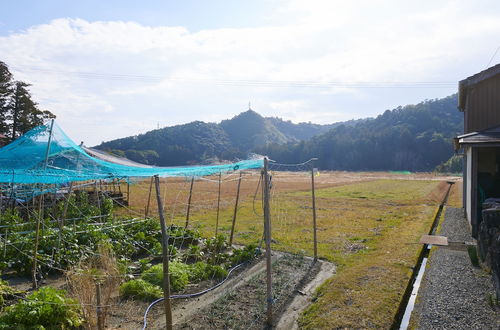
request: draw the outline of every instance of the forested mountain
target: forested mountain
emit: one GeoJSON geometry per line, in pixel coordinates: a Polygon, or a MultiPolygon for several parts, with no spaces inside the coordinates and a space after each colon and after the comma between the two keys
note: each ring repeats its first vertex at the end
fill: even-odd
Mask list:
{"type": "Polygon", "coordinates": [[[365,121],[367,119],[362,119],[352,120],[330,124],[323,125],[311,123],[312,122],[304,123],[306,122],[295,124],[290,121],[291,120],[285,121],[281,118],[275,117],[269,117],[265,119],[271,123],[291,141],[296,140],[297,142],[302,140],[306,140],[312,138],[313,136],[325,133],[331,129],[340,125],[353,126],[358,123],[365,121]]]}
{"type": "Polygon", "coordinates": [[[233,149],[226,132],[217,124],[196,121],[187,124],[168,127],[151,131],[141,135],[128,137],[107,142],[101,144],[97,148],[105,151],[109,151],[120,156],[125,156],[130,159],[141,163],[168,166],[199,163],[209,158],[226,159],[232,159],[237,151],[233,149]]]}
{"type": "Polygon", "coordinates": [[[314,157],[319,158],[318,166],[323,169],[352,170],[396,170],[427,171],[432,170],[438,165],[446,161],[453,155],[452,138],[464,131],[462,114],[457,110],[457,96],[453,95],[442,99],[425,101],[416,105],[411,105],[386,111],[374,119],[369,119],[350,126],[340,125],[323,134],[297,144],[270,144],[257,149],[256,152],[264,154],[277,161],[287,163],[298,163],[314,157]]]}
{"type": "Polygon", "coordinates": [[[231,143],[241,151],[248,151],[252,150],[260,145],[266,145],[272,142],[280,144],[297,140],[292,136],[287,136],[274,126],[271,121],[268,120],[252,110],[247,111],[242,113],[229,120],[224,120],[220,123],[220,127],[226,132],[231,141],[231,143]]]}
{"type": "Polygon", "coordinates": [[[245,158],[259,146],[274,143],[282,144],[299,142],[304,139],[304,136],[311,137],[319,132],[328,130],[329,125],[322,125],[302,123],[295,124],[275,118],[265,118],[253,110],[248,110],[228,120],[223,120],[220,124],[199,122],[201,121],[154,130],[141,135],[123,138],[103,143],[96,148],[143,163],[165,166],[202,163],[206,161],[233,160],[237,158],[245,158]],[[286,128],[279,129],[273,124],[277,122],[286,128]],[[300,128],[294,130],[294,125],[300,128]]]}
{"type": "Polygon", "coordinates": [[[285,163],[298,163],[314,157],[319,158],[318,165],[320,169],[353,170],[397,170],[428,171],[445,162],[453,155],[452,138],[462,132],[462,115],[457,109],[457,96],[453,95],[442,99],[431,100],[386,111],[377,117],[327,125],[304,123],[297,124],[277,118],[264,118],[254,111],[249,110],[219,124],[198,122],[159,129],[137,136],[112,141],[101,144],[97,148],[126,156],[135,161],[163,166],[202,163],[203,161],[230,160],[247,157],[252,152],[267,155],[274,160],[285,163]]]}

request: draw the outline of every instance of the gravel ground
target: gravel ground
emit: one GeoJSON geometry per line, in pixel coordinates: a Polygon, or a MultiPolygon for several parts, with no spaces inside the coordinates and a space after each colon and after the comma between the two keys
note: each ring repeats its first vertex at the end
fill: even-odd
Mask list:
{"type": "MultiPolygon", "coordinates": [[[[481,269],[473,267],[467,252],[450,250],[445,248],[434,248],[431,253],[417,299],[411,322],[412,328],[423,329],[500,329],[500,310],[497,306],[493,307],[490,302],[490,297],[494,297],[494,291],[491,276],[481,269]]],[[[472,241],[469,230],[469,226],[463,214],[463,209],[453,208],[446,208],[445,217],[441,227],[440,235],[447,236],[450,241],[472,241]]]]}

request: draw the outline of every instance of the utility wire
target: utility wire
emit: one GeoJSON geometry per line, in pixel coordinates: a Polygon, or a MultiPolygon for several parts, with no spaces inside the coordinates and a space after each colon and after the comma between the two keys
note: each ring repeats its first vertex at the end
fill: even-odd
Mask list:
{"type": "Polygon", "coordinates": [[[110,80],[121,81],[154,82],[168,81],[184,83],[207,83],[224,86],[284,87],[289,88],[447,88],[456,87],[456,82],[452,81],[305,81],[283,80],[222,79],[206,78],[189,78],[147,75],[117,74],[111,73],[87,72],[46,69],[35,67],[25,67],[16,69],[23,72],[38,72],[57,75],[72,76],[84,79],[110,80]]]}

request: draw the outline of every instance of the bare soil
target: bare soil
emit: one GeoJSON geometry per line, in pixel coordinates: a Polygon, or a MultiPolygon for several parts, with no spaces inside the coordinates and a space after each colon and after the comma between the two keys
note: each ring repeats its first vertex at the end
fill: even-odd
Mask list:
{"type": "MultiPolygon", "coordinates": [[[[173,310],[174,328],[179,329],[261,329],[266,327],[266,287],[265,260],[261,260],[250,266],[215,290],[191,301],[176,303],[173,310]]],[[[278,252],[273,252],[272,262],[273,268],[273,325],[285,330],[291,325],[295,324],[299,314],[309,303],[314,289],[318,286],[327,278],[333,275],[335,267],[330,263],[319,261],[315,263],[311,258],[278,252]]],[[[156,329],[165,327],[165,323],[162,304],[158,304],[154,309],[148,328],[156,329]]]]}

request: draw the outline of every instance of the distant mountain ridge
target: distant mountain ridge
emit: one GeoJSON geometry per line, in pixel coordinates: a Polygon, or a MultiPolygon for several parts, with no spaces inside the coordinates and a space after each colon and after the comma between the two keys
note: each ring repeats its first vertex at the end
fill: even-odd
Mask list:
{"type": "Polygon", "coordinates": [[[220,124],[197,121],[181,125],[177,125],[154,130],[136,136],[132,136],[101,143],[96,148],[105,151],[143,163],[162,166],[169,166],[200,163],[208,160],[231,160],[235,158],[244,158],[259,146],[274,143],[284,144],[289,143],[295,143],[325,132],[336,125],[323,125],[308,123],[295,124],[290,121],[285,121],[279,118],[265,118],[253,110],[249,109],[228,120],[223,120],[220,124]]]}
{"type": "Polygon", "coordinates": [[[162,128],[136,136],[132,136],[103,143],[96,148],[143,163],[162,166],[170,166],[246,158],[252,152],[267,155],[278,162],[287,163],[299,163],[314,157],[319,157],[318,166],[323,169],[348,170],[397,170],[428,171],[445,162],[453,155],[452,138],[463,131],[462,115],[457,109],[457,94],[441,99],[431,100],[386,111],[375,118],[360,119],[326,125],[307,123],[296,124],[274,117],[266,118],[252,110],[244,111],[231,119],[223,120],[220,124],[197,121],[191,123],[162,128]]]}

